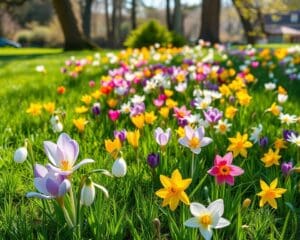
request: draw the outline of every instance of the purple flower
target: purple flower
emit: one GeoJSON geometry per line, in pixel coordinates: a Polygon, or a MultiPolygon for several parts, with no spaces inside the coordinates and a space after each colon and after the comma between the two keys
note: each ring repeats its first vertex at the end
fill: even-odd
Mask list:
{"type": "Polygon", "coordinates": [[[114,136],[115,138],[119,138],[120,141],[123,142],[126,140],[126,130],[115,130],[114,132],[114,136]]]}
{"type": "Polygon", "coordinates": [[[155,128],[155,132],[154,136],[157,143],[161,146],[165,146],[168,142],[170,138],[171,134],[171,129],[169,128],[164,132],[159,126],[156,130],[155,128]]]}
{"type": "Polygon", "coordinates": [[[178,120],[177,118],[178,125],[181,127],[186,127],[184,126],[188,125],[188,120],[183,118],[179,118],[178,120]]]}
{"type": "Polygon", "coordinates": [[[210,108],[206,111],[203,111],[206,121],[210,123],[216,123],[222,118],[223,114],[223,113],[216,108],[210,108]]]}
{"type": "Polygon", "coordinates": [[[131,109],[130,117],[131,115],[131,117],[134,116],[141,114],[145,112],[145,105],[142,101],[142,103],[135,103],[131,109]]]}
{"type": "Polygon", "coordinates": [[[147,160],[148,165],[152,168],[154,168],[158,166],[160,162],[160,157],[159,153],[152,153],[148,155],[147,160]]]}
{"type": "Polygon", "coordinates": [[[293,167],[293,166],[292,162],[283,162],[281,165],[281,170],[284,176],[288,176],[293,167]]]}
{"type": "Polygon", "coordinates": [[[77,142],[69,137],[66,133],[61,133],[58,139],[57,144],[49,141],[44,141],[44,149],[47,156],[51,163],[52,164],[47,164],[47,167],[60,174],[65,175],[70,175],[76,170],[83,165],[88,163],[92,163],[95,161],[92,159],[84,159],[78,164],[74,166],[78,156],[79,152],[79,146],[77,142]]]}
{"type": "Polygon", "coordinates": [[[101,111],[101,107],[100,103],[96,102],[98,103],[94,103],[92,109],[92,113],[96,116],[100,115],[101,111]]]}
{"type": "Polygon", "coordinates": [[[262,137],[261,139],[260,137],[259,143],[260,147],[264,147],[263,148],[267,146],[269,141],[268,142],[268,137],[262,137]]]}
{"type": "Polygon", "coordinates": [[[71,184],[69,180],[65,178],[66,177],[62,175],[57,172],[53,171],[52,170],[51,168],[47,168],[39,164],[35,164],[34,169],[34,184],[36,188],[39,192],[30,192],[25,195],[28,197],[35,197],[43,199],[51,199],[61,197],[65,195],[69,190],[71,186],[71,184]]]}
{"type": "Polygon", "coordinates": [[[292,130],[286,130],[288,129],[284,130],[283,131],[283,136],[286,141],[291,137],[292,133],[294,133],[296,137],[297,135],[298,137],[298,133],[297,132],[292,130]]]}

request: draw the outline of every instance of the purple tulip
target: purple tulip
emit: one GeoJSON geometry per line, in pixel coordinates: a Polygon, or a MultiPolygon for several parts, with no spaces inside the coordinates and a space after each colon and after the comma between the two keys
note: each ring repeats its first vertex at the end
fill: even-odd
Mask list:
{"type": "Polygon", "coordinates": [[[148,165],[152,168],[154,168],[158,166],[160,162],[160,157],[159,153],[152,153],[148,155],[147,160],[148,165]]]}
{"type": "Polygon", "coordinates": [[[47,167],[60,174],[65,175],[69,175],[71,174],[80,167],[88,163],[92,163],[95,161],[92,159],[84,159],[78,164],[74,166],[78,156],[79,152],[79,146],[77,142],[69,137],[66,133],[61,133],[58,139],[57,144],[49,141],[44,141],[44,149],[47,156],[51,163],[52,164],[47,164],[47,167]]]}
{"type": "Polygon", "coordinates": [[[101,111],[101,107],[100,103],[96,102],[98,103],[94,103],[92,109],[92,113],[96,116],[100,115],[101,111]]]}
{"type": "Polygon", "coordinates": [[[121,131],[115,130],[114,132],[114,136],[115,138],[119,138],[120,141],[123,142],[126,140],[126,130],[119,130],[121,131]]]}
{"type": "Polygon", "coordinates": [[[213,124],[216,123],[222,118],[223,114],[223,113],[216,108],[210,108],[206,111],[203,111],[206,121],[213,124]]]}
{"type": "Polygon", "coordinates": [[[52,169],[48,168],[45,167],[39,164],[35,164],[34,169],[34,184],[36,188],[39,192],[30,192],[25,195],[28,197],[35,197],[43,199],[51,199],[61,197],[65,195],[69,190],[71,186],[71,184],[69,180],[62,175],[56,172],[52,171],[52,169]]]}
{"type": "Polygon", "coordinates": [[[293,167],[293,166],[292,162],[283,162],[281,165],[281,170],[284,176],[288,176],[293,167]]]}
{"type": "Polygon", "coordinates": [[[154,136],[156,141],[159,145],[163,147],[164,146],[168,143],[169,140],[171,135],[171,129],[169,128],[164,132],[159,126],[156,130],[155,128],[155,132],[154,136]]]}

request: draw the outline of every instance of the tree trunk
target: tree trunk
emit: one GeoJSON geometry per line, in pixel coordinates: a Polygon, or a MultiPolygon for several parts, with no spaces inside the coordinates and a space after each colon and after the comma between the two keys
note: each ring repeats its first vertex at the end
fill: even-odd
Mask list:
{"type": "Polygon", "coordinates": [[[53,5],[61,25],[63,32],[65,40],[64,50],[74,50],[89,49],[96,48],[96,45],[94,44],[84,36],[82,32],[80,32],[77,21],[72,8],[72,4],[70,0],[52,0],[53,5]]]}
{"type": "Polygon", "coordinates": [[[254,31],[254,27],[252,23],[251,23],[249,18],[247,18],[242,14],[242,10],[238,5],[236,0],[232,0],[233,4],[235,7],[237,11],[241,21],[244,31],[245,37],[247,41],[247,43],[251,44],[255,44],[256,40],[256,38],[253,33],[254,31]]]}
{"type": "Polygon", "coordinates": [[[136,0],[132,0],[131,13],[131,20],[132,30],[133,30],[137,27],[136,14],[136,0]]]}
{"type": "Polygon", "coordinates": [[[172,15],[170,7],[170,0],[166,0],[166,18],[168,30],[171,31],[173,30],[172,17],[172,15]]]}
{"type": "Polygon", "coordinates": [[[199,38],[205,40],[203,41],[208,41],[212,43],[218,43],[219,41],[220,12],[221,4],[220,0],[203,0],[202,6],[201,21],[201,27],[200,34],[199,38]]]}
{"type": "Polygon", "coordinates": [[[94,0],[85,0],[85,5],[83,11],[83,22],[82,20],[83,26],[82,26],[85,36],[89,38],[90,38],[91,20],[91,9],[93,1],[94,0]]]}
{"type": "Polygon", "coordinates": [[[109,13],[109,9],[108,0],[105,0],[105,12],[106,28],[106,33],[107,41],[109,40],[112,34],[110,33],[112,32],[110,22],[109,13]]]}
{"type": "Polygon", "coordinates": [[[183,34],[182,23],[182,18],[181,5],[181,1],[179,0],[175,0],[175,5],[173,19],[173,30],[177,33],[182,35],[183,34]]]}

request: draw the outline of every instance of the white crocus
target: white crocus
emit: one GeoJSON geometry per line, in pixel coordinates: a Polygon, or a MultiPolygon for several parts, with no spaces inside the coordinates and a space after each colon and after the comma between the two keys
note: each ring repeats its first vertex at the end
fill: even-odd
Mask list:
{"type": "Polygon", "coordinates": [[[14,154],[14,161],[17,163],[22,163],[27,159],[28,153],[26,146],[22,147],[21,147],[16,150],[14,154]]]}
{"type": "Polygon", "coordinates": [[[299,148],[300,146],[300,135],[296,136],[294,133],[290,133],[292,134],[288,137],[287,141],[297,145],[299,148]]]}
{"type": "Polygon", "coordinates": [[[201,234],[204,238],[205,240],[209,240],[211,239],[213,234],[212,229],[217,229],[225,227],[229,225],[230,225],[230,223],[227,219],[223,218],[222,217],[224,210],[224,204],[222,199],[218,199],[210,204],[207,208],[203,205],[199,203],[195,202],[191,203],[190,205],[190,209],[191,213],[194,217],[191,218],[186,221],[185,221],[184,225],[188,227],[195,228],[199,228],[201,234]]]}
{"type": "Polygon", "coordinates": [[[252,135],[251,133],[250,139],[253,143],[257,143],[259,141],[261,133],[262,133],[263,127],[260,123],[258,126],[259,127],[255,127],[251,128],[253,129],[252,135]]]}
{"type": "Polygon", "coordinates": [[[233,124],[228,123],[228,121],[226,118],[223,122],[223,120],[219,120],[217,124],[217,125],[214,126],[214,129],[215,127],[217,133],[225,134],[226,132],[230,131],[230,129],[232,125],[233,124]]]}

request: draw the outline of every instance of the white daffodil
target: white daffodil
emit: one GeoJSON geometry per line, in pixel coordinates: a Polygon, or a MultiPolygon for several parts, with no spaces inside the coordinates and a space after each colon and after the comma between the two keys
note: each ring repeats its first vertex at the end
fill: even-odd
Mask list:
{"type": "Polygon", "coordinates": [[[299,147],[300,147],[300,135],[297,136],[293,133],[291,133],[287,140],[287,141],[295,144],[299,147]]]}
{"type": "Polygon", "coordinates": [[[226,134],[226,132],[230,131],[230,129],[232,125],[233,124],[228,123],[228,121],[226,118],[223,122],[222,118],[221,120],[219,120],[217,124],[213,127],[215,128],[217,133],[226,134]]]}
{"type": "Polygon", "coordinates": [[[195,202],[191,203],[190,205],[190,209],[191,213],[194,217],[191,218],[186,221],[185,221],[184,225],[188,227],[195,228],[199,228],[201,234],[204,238],[205,240],[209,240],[211,239],[213,234],[212,229],[217,229],[225,227],[231,224],[230,223],[227,219],[220,217],[223,215],[224,209],[224,204],[222,199],[218,199],[210,204],[207,208],[203,205],[199,203],[195,202]]]}
{"type": "Polygon", "coordinates": [[[279,117],[279,121],[280,120],[282,124],[286,124],[289,125],[297,122],[298,119],[296,115],[293,115],[280,113],[279,117]]]}
{"type": "Polygon", "coordinates": [[[269,82],[264,84],[265,90],[270,91],[274,90],[276,88],[276,84],[272,82],[269,82]]]}
{"type": "Polygon", "coordinates": [[[259,141],[261,133],[262,133],[263,127],[260,123],[258,126],[259,127],[255,127],[251,128],[253,129],[252,135],[251,133],[250,139],[253,143],[257,143],[259,141]]]}

